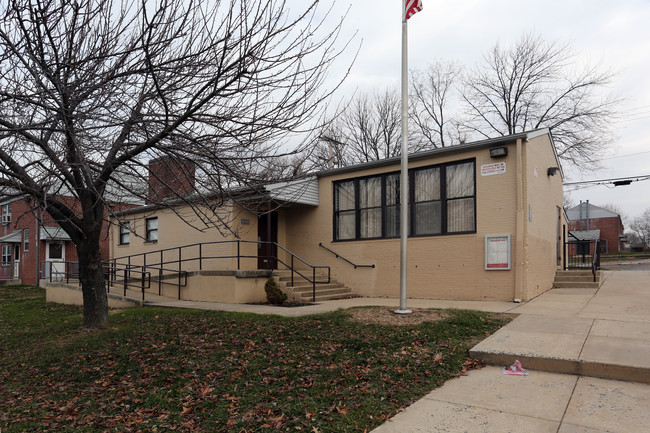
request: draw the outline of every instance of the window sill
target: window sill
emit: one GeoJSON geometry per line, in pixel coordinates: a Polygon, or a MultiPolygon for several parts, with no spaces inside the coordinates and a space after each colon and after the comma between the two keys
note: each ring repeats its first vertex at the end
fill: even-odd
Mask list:
{"type": "MultiPolygon", "coordinates": [[[[407,239],[439,238],[451,237],[462,236],[470,236],[478,234],[475,230],[470,232],[464,232],[450,233],[436,234],[414,235],[409,235],[407,239]]],[[[391,241],[400,240],[400,236],[396,237],[374,238],[352,239],[346,239],[332,240],[333,243],[358,242],[377,241],[391,241]]]]}

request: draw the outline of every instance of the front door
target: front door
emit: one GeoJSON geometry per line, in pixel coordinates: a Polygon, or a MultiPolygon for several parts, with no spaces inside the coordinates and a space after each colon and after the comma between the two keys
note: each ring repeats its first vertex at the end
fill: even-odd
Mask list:
{"type": "Polygon", "coordinates": [[[64,242],[58,241],[47,242],[46,253],[46,261],[51,263],[52,281],[62,281],[65,277],[65,246],[64,242]]]}
{"type": "Polygon", "coordinates": [[[258,221],[258,241],[261,241],[258,245],[258,269],[277,269],[277,251],[278,231],[278,212],[272,212],[272,213],[259,216],[258,221]]]}
{"type": "Polygon", "coordinates": [[[14,278],[20,278],[20,244],[15,244],[14,247],[14,267],[13,272],[14,278]]]}

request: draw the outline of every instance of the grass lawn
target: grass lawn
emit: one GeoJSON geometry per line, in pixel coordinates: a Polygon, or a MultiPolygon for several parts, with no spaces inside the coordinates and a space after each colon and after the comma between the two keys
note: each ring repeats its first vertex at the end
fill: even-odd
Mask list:
{"type": "Polygon", "coordinates": [[[510,319],[486,313],[448,310],[442,320],[406,326],[361,323],[345,311],[299,318],[182,310],[137,308],[112,313],[110,329],[89,333],[81,330],[81,308],[45,303],[44,290],[25,287],[0,287],[0,432],[161,432],[165,431],[212,432],[304,431],[309,433],[369,431],[434,388],[473,365],[467,358],[468,348],[506,323],[510,319]]]}

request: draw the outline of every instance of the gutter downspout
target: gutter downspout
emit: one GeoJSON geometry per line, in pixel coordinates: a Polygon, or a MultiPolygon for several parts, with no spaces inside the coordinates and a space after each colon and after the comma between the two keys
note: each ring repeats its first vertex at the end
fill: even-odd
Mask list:
{"type": "Polygon", "coordinates": [[[40,205],[36,209],[36,213],[35,224],[36,228],[35,233],[35,273],[35,286],[40,288],[40,205]]]}
{"type": "Polygon", "coordinates": [[[521,139],[517,139],[516,144],[516,223],[515,246],[515,255],[514,259],[515,265],[515,275],[514,302],[521,302],[524,297],[525,271],[524,236],[525,236],[524,199],[524,178],[523,155],[523,145],[521,139]]]}

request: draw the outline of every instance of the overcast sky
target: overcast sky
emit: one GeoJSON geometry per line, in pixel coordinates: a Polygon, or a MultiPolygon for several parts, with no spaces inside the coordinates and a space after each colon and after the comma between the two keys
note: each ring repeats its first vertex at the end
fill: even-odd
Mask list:
{"type": "MultiPolygon", "coordinates": [[[[498,43],[508,47],[527,32],[533,31],[550,41],[568,42],[578,54],[578,62],[601,64],[602,68],[618,71],[619,75],[610,90],[615,95],[626,99],[624,106],[625,113],[616,125],[616,142],[602,162],[603,170],[579,173],[566,167],[566,182],[582,180],[614,178],[650,174],[650,0],[548,0],[544,2],[521,0],[423,0],[423,11],[409,19],[409,67],[422,69],[436,60],[456,60],[469,67],[478,66],[484,53],[498,43]]],[[[399,86],[400,73],[401,19],[401,0],[357,0],[353,2],[337,0],[335,14],[350,8],[345,27],[347,35],[358,31],[357,41],[362,43],[358,57],[342,90],[348,95],[356,91],[371,91],[389,86],[399,86]]],[[[596,186],[572,191],[572,201],[589,200],[593,204],[616,204],[626,216],[637,216],[650,206],[650,180],[623,187],[596,186]]]]}

